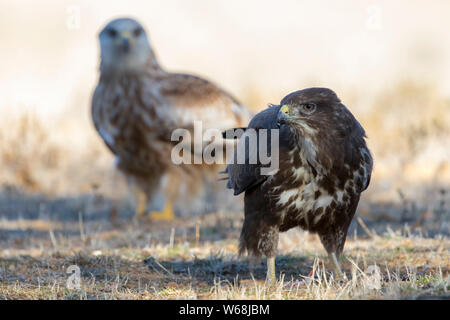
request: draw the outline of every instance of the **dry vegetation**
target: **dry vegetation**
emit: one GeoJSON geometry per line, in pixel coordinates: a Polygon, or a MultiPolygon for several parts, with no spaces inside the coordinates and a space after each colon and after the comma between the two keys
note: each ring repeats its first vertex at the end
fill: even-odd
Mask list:
{"type": "Polygon", "coordinates": [[[417,83],[406,81],[387,89],[373,100],[373,104],[367,113],[363,116],[362,121],[370,138],[369,143],[375,152],[377,169],[375,173],[380,180],[396,180],[400,183],[431,184],[449,185],[450,177],[450,111],[450,100],[439,94],[434,87],[429,84],[417,83]]]}
{"type": "Polygon", "coordinates": [[[450,149],[450,102],[428,86],[411,83],[401,83],[375,99],[367,112],[359,117],[367,130],[376,162],[371,188],[366,192],[358,211],[359,221],[352,224],[346,246],[344,268],[350,280],[343,282],[334,281],[332,275],[327,273],[325,253],[316,237],[295,229],[282,236],[277,266],[279,281],[275,287],[265,287],[264,282],[264,264],[257,265],[253,276],[249,273],[247,262],[237,257],[237,244],[242,218],[240,210],[231,211],[220,208],[218,213],[180,219],[170,223],[134,221],[125,183],[110,165],[112,159],[89,124],[76,120],[51,125],[32,115],[0,120],[0,181],[2,185],[0,193],[0,299],[283,299],[358,299],[449,298],[450,282],[450,206],[450,169],[448,153],[450,149]],[[66,288],[67,267],[74,264],[80,266],[82,281],[79,291],[66,288]]]}
{"type": "Polygon", "coordinates": [[[431,239],[413,235],[404,230],[366,237],[349,238],[346,246],[344,268],[350,280],[343,282],[333,281],[333,276],[326,271],[327,264],[325,254],[316,236],[299,231],[292,231],[282,236],[277,264],[279,281],[274,287],[264,286],[264,264],[256,266],[254,276],[250,275],[246,261],[238,259],[236,241],[239,217],[234,214],[221,215],[211,215],[203,222],[199,239],[195,239],[195,220],[175,222],[171,225],[138,224],[130,225],[122,223],[111,228],[90,225],[91,232],[85,230],[87,225],[72,223],[73,231],[80,228],[78,234],[69,235],[69,223],[62,230],[52,223],[18,221],[15,227],[29,232],[27,238],[17,238],[9,248],[3,248],[0,263],[0,298],[5,299],[351,299],[448,298],[450,293],[449,262],[450,242],[441,236],[431,239]],[[67,289],[67,267],[75,264],[81,268],[81,286],[79,290],[67,289]],[[47,236],[31,235],[30,230],[38,230],[47,236]]]}

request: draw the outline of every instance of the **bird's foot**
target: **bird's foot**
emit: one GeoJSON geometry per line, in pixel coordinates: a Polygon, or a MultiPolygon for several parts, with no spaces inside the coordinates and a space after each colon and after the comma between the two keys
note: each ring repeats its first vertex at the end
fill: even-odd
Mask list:
{"type": "Polygon", "coordinates": [[[175,219],[175,216],[172,205],[171,203],[167,203],[163,211],[152,211],[150,214],[150,218],[151,220],[160,221],[170,221],[175,219]]]}
{"type": "Polygon", "coordinates": [[[341,274],[337,272],[335,272],[334,275],[334,279],[337,283],[342,284],[343,284],[347,283],[348,279],[345,273],[341,273],[341,274]]]}
{"type": "Polygon", "coordinates": [[[275,257],[268,257],[267,260],[267,268],[266,285],[269,287],[275,286],[277,282],[276,278],[275,265],[275,257]]]}
{"type": "Polygon", "coordinates": [[[343,272],[341,268],[337,257],[335,253],[331,253],[330,255],[330,259],[333,265],[334,269],[334,277],[337,282],[346,282],[348,279],[344,272],[343,272]]]}

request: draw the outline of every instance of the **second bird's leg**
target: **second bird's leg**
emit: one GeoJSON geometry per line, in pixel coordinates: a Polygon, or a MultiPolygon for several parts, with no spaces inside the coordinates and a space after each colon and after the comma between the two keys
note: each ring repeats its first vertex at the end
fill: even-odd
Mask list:
{"type": "Polygon", "coordinates": [[[275,257],[267,257],[267,275],[266,280],[268,283],[269,284],[275,284],[276,282],[275,262],[275,257]]]}
{"type": "Polygon", "coordinates": [[[173,202],[171,201],[173,198],[168,192],[166,188],[168,180],[168,176],[163,176],[159,181],[157,187],[152,194],[151,198],[150,209],[151,207],[150,218],[152,220],[162,220],[166,221],[173,220],[175,216],[173,209],[173,202]]]}
{"type": "Polygon", "coordinates": [[[147,212],[147,206],[148,198],[146,194],[146,193],[139,189],[137,189],[136,192],[137,203],[136,212],[136,217],[141,218],[145,216],[147,212]]]}

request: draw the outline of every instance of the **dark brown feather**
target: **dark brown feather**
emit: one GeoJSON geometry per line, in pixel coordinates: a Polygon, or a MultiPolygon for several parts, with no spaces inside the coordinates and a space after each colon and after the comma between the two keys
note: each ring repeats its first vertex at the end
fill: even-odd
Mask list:
{"type": "Polygon", "coordinates": [[[294,92],[285,97],[278,107],[272,107],[256,115],[250,124],[257,123],[268,129],[274,128],[280,106],[287,105],[297,113],[306,104],[313,104],[316,108],[312,114],[300,114],[280,127],[280,156],[279,170],[273,176],[260,176],[257,168],[261,165],[231,164],[226,168],[229,176],[228,187],[234,189],[235,194],[245,191],[245,217],[240,240],[240,254],[248,251],[251,255],[273,257],[276,253],[279,232],[298,227],[318,234],[327,252],[340,255],[343,249],[348,228],[357,208],[361,192],[368,186],[372,169],[372,158],[365,142],[365,133],[362,127],[333,91],[323,88],[311,88],[294,92]]]}

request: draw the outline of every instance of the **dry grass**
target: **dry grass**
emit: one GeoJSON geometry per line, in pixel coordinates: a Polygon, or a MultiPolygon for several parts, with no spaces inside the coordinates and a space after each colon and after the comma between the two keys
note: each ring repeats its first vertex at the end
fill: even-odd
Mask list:
{"type": "Polygon", "coordinates": [[[5,125],[4,130],[1,132],[2,148],[0,155],[0,162],[3,168],[8,168],[9,177],[5,177],[2,179],[14,181],[18,185],[32,191],[42,190],[42,186],[39,183],[36,173],[44,173],[50,168],[57,170],[59,169],[60,159],[62,155],[60,146],[53,143],[49,142],[49,131],[45,130],[37,118],[29,115],[24,115],[15,121],[12,130],[5,125]]]}
{"type": "MultiPolygon", "coordinates": [[[[450,184],[450,100],[444,96],[430,83],[422,83],[410,81],[399,81],[396,85],[387,87],[379,95],[368,97],[359,97],[350,90],[338,93],[364,126],[369,137],[369,146],[374,154],[375,168],[373,175],[372,193],[378,192],[381,184],[389,184],[390,190],[389,201],[397,199],[397,188],[413,188],[439,184],[447,188],[450,184]]],[[[101,186],[103,194],[123,196],[123,192],[117,193],[117,188],[110,188],[111,182],[120,180],[114,173],[111,156],[96,133],[89,119],[82,117],[72,117],[45,119],[40,114],[30,114],[14,117],[2,113],[0,124],[0,166],[5,169],[0,174],[1,184],[11,184],[24,190],[54,195],[88,193],[101,186]]],[[[243,98],[247,105],[262,107],[270,101],[260,102],[262,94],[251,87],[243,98]]]]}
{"type": "Polygon", "coordinates": [[[86,123],[77,118],[50,118],[46,119],[36,113],[26,113],[16,116],[3,113],[0,122],[0,165],[2,169],[0,173],[1,186],[9,186],[28,192],[44,194],[49,196],[62,195],[76,195],[98,191],[111,196],[124,195],[125,185],[122,177],[116,174],[112,164],[113,157],[106,149],[90,123],[86,123]],[[116,188],[110,187],[115,184],[116,188]]]}
{"type": "MultiPolygon", "coordinates": [[[[265,265],[261,264],[256,267],[253,276],[249,272],[246,261],[237,258],[237,239],[201,240],[211,238],[211,228],[216,225],[204,225],[199,245],[195,246],[194,220],[188,222],[191,227],[180,221],[165,226],[146,224],[128,226],[124,223],[113,230],[69,237],[58,235],[36,238],[30,244],[16,244],[9,249],[3,248],[0,255],[0,298],[5,299],[368,299],[437,298],[450,297],[450,242],[444,238],[429,239],[401,232],[388,232],[381,236],[350,238],[346,244],[344,268],[349,281],[335,281],[327,269],[327,259],[317,237],[300,231],[292,231],[283,235],[277,260],[278,283],[271,287],[266,286],[264,280],[265,265]],[[81,268],[81,286],[79,290],[68,289],[66,283],[69,276],[66,271],[71,264],[81,268]],[[164,239],[172,226],[177,229],[173,240],[164,239]],[[153,233],[153,229],[161,231],[160,235],[153,233]]],[[[228,234],[236,234],[238,230],[230,229],[228,234]]],[[[43,225],[36,225],[42,231],[43,225]]]]}
{"type": "MultiPolygon", "coordinates": [[[[348,1],[344,6],[336,1],[286,1],[281,5],[256,1],[162,1],[110,3],[106,1],[43,1],[49,5],[31,6],[30,0],[17,3],[7,2],[8,12],[0,21],[7,33],[2,33],[0,88],[0,299],[234,299],[238,298],[285,299],[444,298],[449,296],[450,174],[450,115],[448,59],[450,43],[447,39],[449,2],[442,0],[432,6],[424,1],[348,1]],[[282,236],[277,264],[279,283],[270,289],[264,286],[264,265],[257,266],[254,277],[249,274],[247,264],[235,255],[243,211],[220,208],[219,213],[203,216],[201,223],[194,217],[186,217],[169,224],[155,224],[133,221],[126,182],[112,167],[113,158],[96,133],[89,118],[90,99],[98,77],[98,45],[96,34],[107,20],[122,15],[134,16],[145,25],[161,64],[171,70],[198,74],[217,82],[256,112],[269,103],[276,103],[290,91],[311,86],[328,86],[334,89],[366,129],[375,164],[370,188],[363,194],[357,214],[367,226],[354,222],[350,228],[344,267],[350,279],[345,283],[335,282],[327,272],[325,254],[316,236],[294,230],[282,236]],[[66,268],[74,263],[81,268],[81,290],[68,290],[66,268]],[[70,25],[72,5],[80,9],[80,26],[70,25]],[[371,25],[373,8],[380,13],[378,26],[371,25]],[[27,1],[34,10],[22,10],[27,1]],[[196,225],[202,226],[196,238],[196,225]],[[36,110],[26,115],[22,110],[36,110]]],[[[223,197],[222,202],[240,205],[240,199],[223,197]]]]}
{"type": "MultiPolygon", "coordinates": [[[[16,118],[2,118],[0,125],[0,180],[3,187],[0,192],[0,299],[328,299],[363,299],[448,298],[450,286],[449,197],[450,174],[449,101],[428,86],[411,83],[400,83],[372,101],[368,111],[359,116],[368,133],[370,146],[375,156],[375,169],[371,186],[362,199],[358,213],[368,225],[364,228],[356,222],[352,225],[346,246],[344,268],[350,280],[343,282],[335,281],[328,271],[324,250],[316,236],[295,230],[282,235],[277,266],[279,281],[275,287],[266,287],[264,281],[265,266],[259,264],[251,276],[246,261],[237,258],[237,241],[242,220],[242,212],[221,212],[204,216],[201,221],[200,239],[196,238],[197,217],[187,217],[164,225],[132,220],[132,209],[126,199],[127,186],[111,165],[112,158],[89,123],[68,119],[53,124],[33,115],[16,118]],[[67,267],[74,264],[81,268],[81,290],[67,289],[67,267]]],[[[248,99],[257,101],[257,92],[250,92],[248,99]]],[[[356,96],[351,105],[359,105],[356,96]]]]}
{"type": "Polygon", "coordinates": [[[381,181],[396,180],[404,184],[432,183],[449,184],[450,178],[450,100],[438,93],[434,86],[427,83],[422,83],[403,81],[383,91],[383,93],[375,97],[368,112],[362,115],[361,119],[369,138],[369,143],[375,155],[376,165],[375,173],[381,181]]]}

